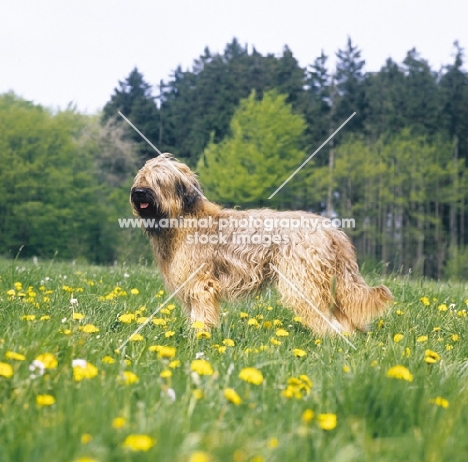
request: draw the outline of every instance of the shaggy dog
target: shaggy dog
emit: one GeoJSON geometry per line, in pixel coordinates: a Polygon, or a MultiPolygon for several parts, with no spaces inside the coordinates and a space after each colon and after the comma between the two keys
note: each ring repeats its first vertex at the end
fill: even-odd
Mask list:
{"type": "Polygon", "coordinates": [[[310,329],[320,334],[344,331],[364,330],[371,319],[381,313],[393,297],[386,286],[369,287],[360,275],[353,247],[345,233],[326,224],[324,217],[304,212],[283,212],[267,209],[236,210],[224,208],[205,199],[194,173],[185,165],[166,153],[148,161],[136,175],[131,191],[130,200],[134,213],[142,219],[161,273],[167,288],[172,291],[179,290],[178,295],[192,321],[202,321],[208,326],[218,326],[220,319],[219,300],[232,300],[252,293],[271,283],[276,287],[281,297],[281,303],[294,311],[310,329]],[[307,221],[315,223],[312,227],[303,225],[307,221]]]}

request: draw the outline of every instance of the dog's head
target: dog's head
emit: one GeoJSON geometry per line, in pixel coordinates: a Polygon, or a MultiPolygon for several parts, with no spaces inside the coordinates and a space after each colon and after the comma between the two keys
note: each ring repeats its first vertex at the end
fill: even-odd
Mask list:
{"type": "Polygon", "coordinates": [[[165,153],[147,161],[137,174],[131,189],[130,200],[134,214],[147,219],[178,218],[195,212],[204,199],[200,185],[195,175],[188,166],[178,161],[170,153],[165,153]]]}

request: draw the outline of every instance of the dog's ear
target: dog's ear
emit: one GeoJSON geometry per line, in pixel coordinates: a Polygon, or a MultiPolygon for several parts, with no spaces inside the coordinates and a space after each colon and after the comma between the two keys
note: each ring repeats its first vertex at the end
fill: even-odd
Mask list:
{"type": "Polygon", "coordinates": [[[197,206],[197,205],[202,199],[199,191],[201,191],[201,187],[198,181],[194,180],[193,183],[194,184],[177,181],[176,184],[176,192],[178,196],[181,200],[183,212],[186,213],[193,211],[197,206]]]}

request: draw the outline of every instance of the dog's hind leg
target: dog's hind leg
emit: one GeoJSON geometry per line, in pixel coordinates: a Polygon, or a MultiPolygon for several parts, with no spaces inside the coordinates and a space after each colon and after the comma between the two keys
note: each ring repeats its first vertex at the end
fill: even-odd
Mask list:
{"type": "Polygon", "coordinates": [[[308,327],[318,335],[331,334],[336,333],[336,329],[341,332],[348,330],[346,323],[342,324],[335,318],[330,307],[330,300],[323,299],[323,291],[318,290],[312,285],[305,290],[298,282],[300,279],[295,277],[293,281],[279,276],[277,280],[277,288],[281,296],[281,303],[292,310],[295,314],[301,318],[302,323],[308,327]]]}
{"type": "Polygon", "coordinates": [[[199,277],[195,278],[185,292],[186,296],[184,297],[185,301],[189,306],[190,316],[191,322],[201,321],[208,327],[212,327],[219,326],[220,320],[219,295],[220,288],[219,283],[214,279],[206,275],[202,275],[199,277]]]}

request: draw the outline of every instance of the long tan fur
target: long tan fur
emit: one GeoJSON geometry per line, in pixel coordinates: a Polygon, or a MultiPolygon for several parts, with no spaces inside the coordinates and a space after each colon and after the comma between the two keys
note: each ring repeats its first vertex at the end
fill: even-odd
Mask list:
{"type": "MultiPolygon", "coordinates": [[[[203,262],[205,267],[178,292],[191,321],[202,321],[209,326],[218,326],[220,320],[219,301],[223,299],[232,300],[255,292],[267,284],[274,284],[279,292],[282,304],[292,309],[310,329],[319,334],[334,333],[328,323],[316,311],[314,307],[343,331],[363,330],[372,318],[381,314],[393,297],[386,286],[369,287],[360,275],[353,247],[345,233],[335,228],[318,227],[314,229],[275,228],[268,232],[264,229],[242,229],[231,225],[221,231],[229,242],[218,244],[195,244],[189,239],[195,229],[179,227],[147,231],[160,271],[169,290],[173,291],[184,283],[203,262]],[[240,234],[249,234],[251,238],[256,233],[278,235],[288,241],[268,246],[246,242],[239,242],[234,238],[240,234]],[[291,286],[291,281],[300,293],[291,286]]],[[[130,200],[135,214],[143,218],[212,218],[212,224],[210,228],[198,229],[199,233],[218,236],[220,219],[253,217],[257,219],[285,218],[289,219],[307,217],[322,221],[320,216],[303,212],[281,212],[268,209],[254,209],[242,211],[222,208],[200,194],[201,188],[194,173],[185,165],[166,153],[148,161],[135,177],[130,200]],[[140,202],[150,202],[151,207],[140,209],[140,202]]]]}

